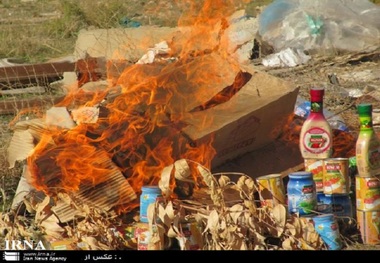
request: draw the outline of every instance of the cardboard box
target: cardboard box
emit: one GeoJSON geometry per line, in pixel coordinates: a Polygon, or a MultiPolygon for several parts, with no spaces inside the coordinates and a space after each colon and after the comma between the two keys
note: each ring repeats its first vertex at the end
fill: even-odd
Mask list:
{"type": "Polygon", "coordinates": [[[245,68],[252,76],[250,81],[243,86],[230,100],[207,110],[195,112],[188,115],[186,121],[190,125],[183,129],[189,138],[199,143],[206,139],[213,134],[216,136],[212,144],[216,151],[216,155],[212,162],[212,167],[216,167],[238,157],[267,145],[274,141],[281,131],[284,124],[289,120],[289,116],[293,113],[299,88],[293,86],[289,83],[283,80],[263,72],[256,71],[252,68],[245,68]],[[206,122],[210,124],[206,127],[202,124],[206,122]]]}
{"type": "MultiPolygon", "coordinates": [[[[121,76],[118,81],[126,87],[133,87],[137,85],[145,86],[154,88],[159,87],[166,87],[156,90],[152,99],[153,103],[162,104],[166,97],[170,98],[165,104],[165,111],[171,119],[183,124],[181,130],[183,138],[198,145],[209,140],[210,136],[215,136],[213,144],[217,154],[212,161],[213,168],[246,153],[258,149],[274,141],[293,112],[299,89],[288,82],[264,72],[255,70],[253,65],[246,66],[234,63],[220,53],[211,53],[197,57],[185,62],[172,63],[163,67],[159,65],[135,65],[130,67],[127,74],[121,76]],[[226,88],[237,85],[239,76],[248,79],[228,100],[217,100],[218,95],[226,93],[226,88]],[[215,99],[211,106],[207,104],[215,99]],[[135,78],[130,78],[131,74],[135,78]]],[[[173,149],[175,156],[180,156],[181,145],[178,149],[173,149]]],[[[173,138],[174,143],[182,138],[173,138]]]]}

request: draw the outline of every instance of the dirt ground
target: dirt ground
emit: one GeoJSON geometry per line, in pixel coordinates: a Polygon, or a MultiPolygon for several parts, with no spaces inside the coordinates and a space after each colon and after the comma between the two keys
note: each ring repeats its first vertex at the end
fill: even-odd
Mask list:
{"type": "MultiPolygon", "coordinates": [[[[325,92],[324,107],[329,111],[342,119],[347,128],[349,133],[356,139],[359,127],[358,118],[356,111],[356,107],[359,103],[366,102],[372,103],[375,111],[380,111],[380,47],[379,49],[368,53],[354,53],[342,54],[335,56],[313,56],[311,60],[306,64],[291,68],[268,68],[263,66],[260,58],[253,60],[252,62],[258,70],[261,70],[290,82],[294,85],[300,87],[300,96],[306,100],[309,98],[309,88],[313,86],[320,86],[325,87],[325,92]],[[360,94],[355,97],[349,94],[360,94]]],[[[11,171],[7,170],[5,158],[8,144],[12,135],[12,131],[7,127],[12,116],[0,116],[0,139],[1,143],[0,152],[0,167],[2,167],[2,172],[0,172],[0,183],[3,190],[2,203],[8,203],[12,200],[3,200],[7,198],[12,198],[12,194],[15,190],[21,170],[21,165],[11,171]]],[[[165,1],[150,1],[143,7],[146,9],[139,8],[138,4],[134,4],[129,0],[131,16],[142,23],[163,23],[163,25],[173,25],[173,21],[177,19],[180,13],[177,9],[172,9],[170,3],[165,1]],[[169,13],[155,12],[154,5],[159,4],[161,9],[169,10],[169,13]],[[170,20],[164,18],[165,16],[170,17],[170,20]]],[[[7,12],[10,19],[14,19],[13,23],[20,21],[13,16],[17,13],[17,17],[24,14],[22,10],[2,7],[0,11],[5,14],[7,12]]],[[[368,246],[357,243],[348,248],[355,250],[380,249],[375,246],[368,246]]],[[[380,123],[380,121],[375,121],[375,125],[380,123]]],[[[47,11],[54,14],[54,10],[47,11]]]]}

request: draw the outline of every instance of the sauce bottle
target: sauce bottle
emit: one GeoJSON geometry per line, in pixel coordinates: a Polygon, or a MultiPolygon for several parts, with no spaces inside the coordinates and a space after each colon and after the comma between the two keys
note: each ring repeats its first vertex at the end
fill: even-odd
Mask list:
{"type": "Polygon", "coordinates": [[[372,115],[372,104],[365,103],[357,105],[357,110],[359,115],[360,127],[358,138],[356,144],[356,156],[357,168],[358,176],[363,177],[371,177],[380,174],[380,142],[379,138],[375,132],[373,128],[372,115]]]}
{"type": "Polygon", "coordinates": [[[304,122],[301,130],[300,137],[300,148],[301,154],[304,159],[312,158],[319,159],[326,159],[331,157],[332,153],[332,131],[331,127],[329,123],[326,119],[323,113],[323,104],[324,88],[318,88],[314,87],[310,89],[310,98],[311,106],[310,113],[304,122]]]}

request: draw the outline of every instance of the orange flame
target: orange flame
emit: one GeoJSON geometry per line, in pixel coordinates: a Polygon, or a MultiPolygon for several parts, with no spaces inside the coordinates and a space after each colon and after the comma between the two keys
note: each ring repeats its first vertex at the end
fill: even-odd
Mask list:
{"type": "MultiPolygon", "coordinates": [[[[77,191],[82,183],[97,185],[105,179],[108,167],[99,163],[99,159],[110,158],[123,174],[136,193],[140,193],[143,185],[157,184],[163,168],[182,158],[189,159],[209,168],[216,153],[212,146],[213,135],[199,142],[194,142],[182,132],[182,128],[187,126],[186,118],[191,110],[201,110],[226,101],[248,81],[250,76],[240,72],[240,67],[224,50],[224,44],[220,40],[220,35],[227,26],[227,17],[235,11],[236,1],[214,0],[206,0],[200,8],[193,0],[187,2],[191,8],[179,21],[179,25],[192,24],[191,28],[186,28],[182,37],[170,43],[172,55],[179,59],[174,62],[159,62],[144,65],[138,64],[127,67],[115,83],[121,87],[122,93],[100,107],[100,114],[98,122],[94,124],[83,123],[67,131],[50,129],[36,147],[33,155],[27,160],[33,171],[34,186],[50,194],[56,193],[57,189],[67,191],[77,191]],[[226,86],[230,88],[221,92],[226,86]]],[[[72,91],[59,105],[63,106],[84,105],[98,105],[106,96],[108,91],[87,95],[79,89],[72,91]]],[[[86,82],[91,76],[84,75],[80,83],[86,82]]],[[[211,115],[208,120],[203,120],[203,126],[209,126],[211,115]]]]}

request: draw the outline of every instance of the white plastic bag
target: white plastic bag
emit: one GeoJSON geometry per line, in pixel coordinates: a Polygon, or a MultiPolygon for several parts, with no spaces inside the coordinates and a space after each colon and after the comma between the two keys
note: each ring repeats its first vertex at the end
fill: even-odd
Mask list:
{"type": "Polygon", "coordinates": [[[310,51],[319,51],[323,50],[338,51],[366,51],[373,50],[380,47],[380,7],[366,0],[320,0],[316,1],[298,0],[275,0],[271,4],[267,6],[259,16],[259,33],[264,41],[271,45],[276,52],[283,50],[290,47],[310,51]]]}

